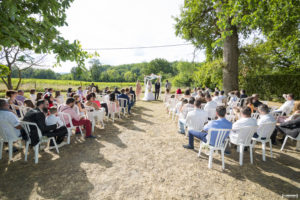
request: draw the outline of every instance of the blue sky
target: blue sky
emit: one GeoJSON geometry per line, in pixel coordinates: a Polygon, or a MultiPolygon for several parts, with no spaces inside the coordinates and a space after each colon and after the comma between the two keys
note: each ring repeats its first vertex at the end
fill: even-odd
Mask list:
{"type": "MultiPolygon", "coordinates": [[[[75,0],[67,11],[67,20],[68,26],[59,29],[64,37],[70,40],[78,39],[82,44],[83,48],[109,48],[164,45],[173,44],[181,44],[187,42],[175,36],[174,23],[172,16],[177,16],[180,12],[180,6],[183,5],[184,0],[91,0],[75,0]]],[[[150,49],[126,50],[104,51],[97,51],[100,55],[99,59],[101,63],[106,64],[115,65],[150,61],[156,58],[164,58],[170,61],[179,60],[186,60],[191,61],[193,57],[194,46],[181,46],[177,47],[150,49]]],[[[75,63],[67,62],[62,64],[62,67],[53,69],[57,72],[69,72],[75,63]]],[[[198,53],[196,60],[202,62],[205,58],[203,51],[198,53]]],[[[49,58],[47,62],[52,62],[49,58]]]]}

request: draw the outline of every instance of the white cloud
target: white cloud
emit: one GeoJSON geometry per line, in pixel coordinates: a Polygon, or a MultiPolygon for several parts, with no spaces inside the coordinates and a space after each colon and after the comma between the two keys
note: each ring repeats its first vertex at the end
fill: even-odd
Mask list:
{"type": "MultiPolygon", "coordinates": [[[[175,22],[171,16],[177,16],[180,12],[180,7],[185,0],[91,0],[75,0],[67,12],[67,21],[69,26],[61,28],[60,31],[65,38],[71,40],[78,39],[84,48],[110,48],[125,47],[148,46],[152,46],[170,44],[181,44],[186,42],[175,36],[174,26],[175,22]]],[[[106,64],[114,65],[147,61],[157,58],[164,58],[170,61],[179,60],[192,60],[194,48],[191,46],[182,46],[178,47],[174,47],[150,49],[99,51],[101,63],[106,64]]],[[[63,67],[53,69],[57,72],[69,72],[74,63],[69,62],[63,63],[63,67]]],[[[204,55],[202,51],[197,57],[196,61],[204,60],[204,55]]]]}

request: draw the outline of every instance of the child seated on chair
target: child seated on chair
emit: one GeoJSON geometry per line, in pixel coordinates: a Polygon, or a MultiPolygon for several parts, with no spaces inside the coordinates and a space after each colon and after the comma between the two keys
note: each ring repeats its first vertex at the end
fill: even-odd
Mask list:
{"type": "Polygon", "coordinates": [[[46,119],[46,124],[47,126],[54,125],[56,124],[58,127],[62,127],[64,125],[60,118],[56,115],[58,115],[57,108],[58,107],[53,107],[55,106],[51,107],[50,110],[49,108],[50,114],[46,119]]]}

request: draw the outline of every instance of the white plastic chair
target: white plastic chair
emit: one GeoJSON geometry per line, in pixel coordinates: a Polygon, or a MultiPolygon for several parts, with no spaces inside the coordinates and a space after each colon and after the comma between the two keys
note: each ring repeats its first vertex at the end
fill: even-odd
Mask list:
{"type": "Polygon", "coordinates": [[[125,116],[127,112],[128,103],[129,103],[127,99],[123,98],[118,98],[120,109],[121,113],[122,111],[124,116],[125,116]]]}
{"type": "Polygon", "coordinates": [[[82,130],[80,126],[74,126],[72,122],[72,118],[71,118],[70,114],[62,112],[59,112],[58,114],[61,120],[63,121],[65,127],[66,125],[68,132],[68,134],[67,143],[70,144],[70,138],[72,135],[72,129],[79,127],[80,132],[83,138],[84,136],[82,130]]]}
{"type": "Polygon", "coordinates": [[[300,140],[300,132],[296,138],[291,137],[290,135],[286,135],[284,141],[280,150],[283,151],[283,149],[285,145],[288,138],[293,139],[291,140],[296,140],[297,141],[297,145],[298,149],[300,145],[299,146],[300,140]]]}
{"type": "Polygon", "coordinates": [[[237,137],[238,138],[234,138],[234,141],[230,136],[230,142],[238,146],[239,150],[239,163],[242,167],[243,163],[243,159],[244,147],[246,147],[248,146],[250,150],[250,161],[252,165],[253,163],[253,155],[252,151],[253,145],[251,142],[252,138],[258,127],[256,126],[247,126],[249,127],[244,127],[233,131],[238,132],[237,137]]]}
{"type": "Polygon", "coordinates": [[[252,138],[253,142],[253,147],[255,146],[256,142],[261,142],[262,144],[262,155],[263,161],[266,161],[265,155],[266,143],[270,142],[269,143],[270,147],[270,151],[271,157],[272,159],[272,143],[270,138],[276,126],[276,122],[271,122],[273,123],[268,123],[262,124],[258,126],[257,133],[259,136],[259,138],[252,138]],[[262,139],[263,138],[265,139],[262,139]]]}
{"type": "Polygon", "coordinates": [[[119,119],[120,117],[120,113],[121,112],[117,111],[117,106],[116,102],[109,101],[108,104],[108,116],[112,116],[111,117],[114,123],[115,115],[116,114],[118,114],[119,119]]]}
{"type": "Polygon", "coordinates": [[[222,161],[222,169],[225,169],[224,154],[226,146],[227,146],[228,140],[226,140],[231,130],[232,129],[209,129],[208,133],[206,137],[207,138],[207,142],[206,143],[202,141],[200,142],[200,146],[199,150],[198,157],[200,157],[202,148],[204,145],[208,146],[210,151],[209,154],[209,159],[208,168],[212,168],[212,164],[213,154],[215,150],[219,150],[221,151],[222,161]],[[216,137],[214,146],[210,145],[210,143],[212,132],[217,135],[216,137]]]}
{"type": "Polygon", "coordinates": [[[15,130],[13,126],[11,126],[11,124],[6,121],[0,121],[0,159],[2,159],[3,143],[6,142],[8,143],[9,153],[9,161],[12,160],[13,150],[13,143],[19,141],[19,145],[21,149],[22,147],[22,139],[21,137],[17,137],[13,138],[7,136],[10,134],[14,134],[15,130]]]}
{"type": "Polygon", "coordinates": [[[27,157],[28,153],[29,144],[31,144],[30,134],[31,128],[30,130],[30,126],[34,126],[37,130],[38,135],[39,139],[39,142],[34,146],[35,156],[35,164],[39,163],[38,162],[39,147],[41,143],[47,143],[49,146],[49,142],[52,140],[56,149],[57,153],[59,153],[59,151],[54,137],[50,137],[46,139],[43,139],[46,137],[43,137],[41,132],[39,128],[36,123],[22,121],[21,124],[27,135],[28,139],[26,142],[25,155],[25,161],[27,161],[27,157]]]}

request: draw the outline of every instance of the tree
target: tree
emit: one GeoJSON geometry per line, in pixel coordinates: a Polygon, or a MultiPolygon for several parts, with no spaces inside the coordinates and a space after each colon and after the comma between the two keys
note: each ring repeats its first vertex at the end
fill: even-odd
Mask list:
{"type": "Polygon", "coordinates": [[[196,65],[195,63],[185,62],[177,62],[176,65],[176,67],[179,73],[174,79],[174,85],[179,86],[191,86],[193,81],[193,76],[194,72],[196,69],[196,65]]]}
{"type": "Polygon", "coordinates": [[[31,56],[33,55],[32,51],[26,51],[22,50],[18,47],[12,47],[10,48],[4,47],[2,51],[0,51],[0,63],[8,68],[8,73],[7,73],[3,76],[1,76],[2,81],[3,81],[7,88],[7,89],[11,90],[13,89],[12,80],[11,81],[13,66],[16,72],[17,70],[17,76],[19,79],[15,89],[16,91],[19,87],[22,79],[21,73],[22,75],[22,72],[34,66],[40,66],[40,65],[43,61],[45,57],[45,55],[39,55],[31,56]]]}
{"type": "Polygon", "coordinates": [[[210,56],[218,52],[218,47],[222,47],[223,53],[223,85],[225,92],[238,89],[238,70],[239,48],[239,36],[243,35],[246,39],[252,32],[257,30],[268,39],[273,39],[285,46],[293,45],[294,50],[298,50],[297,43],[299,46],[299,31],[300,1],[290,0],[283,1],[259,0],[242,0],[238,1],[232,0],[186,0],[182,9],[179,17],[175,18],[176,22],[176,35],[180,36],[185,39],[191,41],[197,48],[206,49],[206,54],[210,56]]]}
{"type": "MultiPolygon", "coordinates": [[[[71,42],[63,38],[57,28],[67,25],[65,11],[70,7],[70,3],[74,0],[44,1],[34,1],[12,0],[5,1],[0,1],[0,50],[11,51],[8,49],[18,49],[21,51],[26,51],[30,50],[37,54],[54,54],[56,57],[56,64],[59,65],[63,61],[75,61],[80,68],[85,68],[84,63],[85,59],[91,57],[92,55],[82,49],[79,41],[75,41],[71,42]]],[[[13,65],[16,59],[12,59],[7,64],[13,65]]],[[[11,85],[7,79],[7,84],[8,88],[12,88],[11,85]]]]}
{"type": "Polygon", "coordinates": [[[168,73],[172,73],[172,68],[170,64],[167,60],[160,58],[158,58],[153,60],[146,66],[148,67],[144,68],[144,74],[147,75],[151,74],[168,73]]]}

